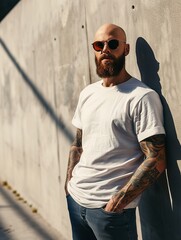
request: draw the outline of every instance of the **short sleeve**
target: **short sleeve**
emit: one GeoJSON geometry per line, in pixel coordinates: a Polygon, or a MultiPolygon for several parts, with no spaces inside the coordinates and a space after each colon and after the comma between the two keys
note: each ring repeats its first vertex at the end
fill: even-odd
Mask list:
{"type": "Polygon", "coordinates": [[[81,96],[80,94],[77,106],[72,120],[72,124],[77,128],[82,129],[81,118],[81,96]]]}
{"type": "Polygon", "coordinates": [[[163,110],[161,102],[159,97],[157,93],[153,91],[152,91],[150,92],[149,92],[140,99],[134,110],[133,124],[134,126],[135,132],[137,136],[139,142],[151,136],[158,134],[165,134],[165,132],[163,124],[163,110]]]}

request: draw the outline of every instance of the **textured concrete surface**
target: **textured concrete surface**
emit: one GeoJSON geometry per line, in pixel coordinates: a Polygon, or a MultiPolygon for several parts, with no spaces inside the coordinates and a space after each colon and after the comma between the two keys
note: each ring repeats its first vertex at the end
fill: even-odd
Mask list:
{"type": "Polygon", "coordinates": [[[91,44],[93,40],[95,32],[100,25],[106,22],[112,22],[121,26],[126,30],[128,41],[130,45],[130,53],[126,59],[127,69],[132,75],[140,79],[158,92],[162,100],[164,108],[165,124],[167,135],[167,150],[168,168],[166,177],[144,194],[140,208],[140,213],[144,240],[180,240],[181,230],[179,224],[181,220],[181,179],[180,175],[181,149],[180,143],[181,139],[181,126],[180,122],[181,106],[181,73],[180,69],[181,63],[181,50],[180,45],[181,33],[180,29],[181,15],[181,0],[168,0],[158,1],[142,0],[138,1],[132,0],[51,0],[27,0],[19,2],[16,6],[3,20],[0,25],[0,178],[6,181],[30,203],[37,208],[40,214],[55,228],[61,231],[67,240],[71,239],[70,224],[67,211],[64,190],[64,183],[69,149],[75,130],[71,125],[71,121],[80,91],[88,84],[98,80],[95,71],[94,57],[91,44]],[[169,183],[169,190],[166,179],[169,183]]]}
{"type": "Polygon", "coordinates": [[[3,240],[65,240],[60,233],[54,229],[36,212],[37,210],[33,208],[33,206],[29,207],[27,202],[26,204],[22,198],[16,193],[13,194],[12,190],[11,190],[4,186],[0,184],[0,239],[3,240]]]}

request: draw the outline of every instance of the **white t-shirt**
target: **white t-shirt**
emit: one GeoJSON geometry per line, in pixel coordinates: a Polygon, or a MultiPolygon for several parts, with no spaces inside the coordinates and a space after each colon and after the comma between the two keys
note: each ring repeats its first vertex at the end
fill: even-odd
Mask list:
{"type": "MultiPolygon", "coordinates": [[[[76,110],[72,122],[74,126],[83,130],[82,142],[83,152],[79,162],[75,167],[73,171],[73,175],[68,185],[68,190],[70,194],[77,203],[85,207],[92,208],[98,208],[104,206],[114,194],[124,186],[144,159],[139,143],[142,140],[156,134],[164,134],[162,106],[158,94],[154,91],[135,78],[129,80],[113,87],[104,87],[101,80],[88,86],[81,92],[76,110]]],[[[137,206],[140,198],[139,196],[125,208],[132,208],[137,206]]]]}

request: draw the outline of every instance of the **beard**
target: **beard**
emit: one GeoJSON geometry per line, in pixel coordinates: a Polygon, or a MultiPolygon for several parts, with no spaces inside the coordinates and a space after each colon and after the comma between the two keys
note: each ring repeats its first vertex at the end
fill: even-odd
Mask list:
{"type": "Polygon", "coordinates": [[[96,70],[97,74],[100,78],[113,77],[118,75],[121,71],[125,65],[125,55],[121,55],[120,57],[116,58],[114,56],[108,55],[109,56],[104,56],[98,60],[95,56],[95,61],[97,69],[96,70]],[[111,61],[108,61],[105,65],[100,62],[104,59],[111,59],[111,61]]]}

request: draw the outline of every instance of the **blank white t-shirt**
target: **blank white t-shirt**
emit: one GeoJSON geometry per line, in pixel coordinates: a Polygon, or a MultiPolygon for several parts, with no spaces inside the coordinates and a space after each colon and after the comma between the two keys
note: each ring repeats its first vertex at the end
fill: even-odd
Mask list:
{"type": "MultiPolygon", "coordinates": [[[[85,207],[92,208],[98,208],[104,206],[114,194],[122,188],[128,181],[144,159],[143,153],[140,148],[139,142],[148,137],[158,134],[165,134],[163,123],[163,114],[161,102],[157,93],[135,78],[129,80],[113,87],[104,87],[101,80],[88,86],[81,92],[76,110],[72,122],[74,126],[83,130],[82,142],[83,152],[79,162],[74,168],[72,177],[68,185],[68,190],[70,194],[77,203],[85,207]]],[[[140,198],[138,197],[125,208],[132,208],[137,206],[140,198]]]]}

